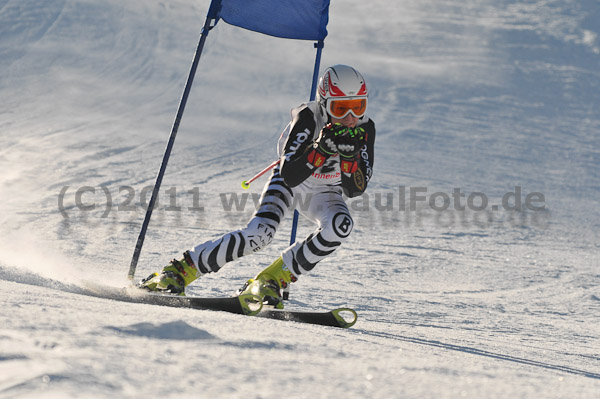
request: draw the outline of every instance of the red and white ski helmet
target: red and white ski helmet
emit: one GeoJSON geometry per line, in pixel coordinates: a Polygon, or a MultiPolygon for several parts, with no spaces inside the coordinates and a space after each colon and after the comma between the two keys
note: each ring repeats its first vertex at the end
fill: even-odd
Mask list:
{"type": "Polygon", "coordinates": [[[352,67],[345,65],[335,65],[326,69],[320,78],[317,93],[317,100],[321,106],[323,111],[331,116],[339,118],[344,113],[343,109],[335,114],[335,104],[345,104],[346,112],[342,117],[350,113],[357,117],[362,117],[366,112],[368,93],[366,82],[362,75],[352,67]],[[349,108],[346,106],[350,103],[346,100],[360,100],[354,101],[355,105],[349,108]]]}

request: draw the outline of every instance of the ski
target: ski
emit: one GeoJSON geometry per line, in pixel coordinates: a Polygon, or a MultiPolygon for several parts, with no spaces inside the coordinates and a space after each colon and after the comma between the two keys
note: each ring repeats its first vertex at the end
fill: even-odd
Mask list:
{"type": "Polygon", "coordinates": [[[259,297],[251,294],[229,297],[193,297],[154,293],[148,292],[137,287],[133,286],[122,288],[87,283],[83,293],[87,295],[126,302],[195,309],[223,311],[231,313],[253,316],[258,314],[262,308],[262,303],[259,297]]]}
{"type": "Polygon", "coordinates": [[[260,312],[262,305],[260,298],[251,294],[247,294],[231,297],[195,297],[175,296],[160,294],[145,293],[140,299],[140,303],[150,304],[164,306],[178,307],[205,310],[213,310],[245,315],[251,316],[256,315],[260,312]]]}
{"type": "Polygon", "coordinates": [[[341,308],[323,312],[291,311],[289,310],[263,310],[256,316],[285,321],[290,321],[336,327],[345,328],[350,328],[357,322],[357,314],[353,309],[347,308],[341,308]]]}
{"type": "Polygon", "coordinates": [[[341,308],[323,312],[300,311],[269,309],[264,308],[259,296],[251,294],[243,294],[239,296],[227,297],[200,297],[180,296],[147,292],[135,286],[120,288],[101,285],[94,283],[87,283],[80,293],[91,296],[126,302],[195,309],[221,311],[237,314],[280,320],[344,328],[352,327],[357,322],[357,313],[351,308],[341,308]]]}

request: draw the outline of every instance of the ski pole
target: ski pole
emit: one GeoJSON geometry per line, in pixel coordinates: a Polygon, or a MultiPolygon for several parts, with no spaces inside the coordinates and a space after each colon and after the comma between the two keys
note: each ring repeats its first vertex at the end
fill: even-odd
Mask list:
{"type": "Polygon", "coordinates": [[[265,168],[254,176],[248,180],[244,180],[241,185],[243,189],[247,189],[250,187],[250,183],[251,183],[263,175],[267,172],[275,167],[280,161],[280,159],[278,159],[265,168]]]}

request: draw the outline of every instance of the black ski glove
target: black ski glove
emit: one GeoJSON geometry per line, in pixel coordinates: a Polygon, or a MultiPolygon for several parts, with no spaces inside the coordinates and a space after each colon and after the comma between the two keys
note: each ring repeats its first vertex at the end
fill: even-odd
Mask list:
{"type": "Polygon", "coordinates": [[[365,134],[365,130],[361,127],[355,128],[347,128],[347,131],[342,134],[335,137],[336,148],[341,157],[351,158],[359,152],[364,143],[365,134]]]}
{"type": "Polygon", "coordinates": [[[309,151],[308,159],[309,163],[318,168],[323,165],[325,161],[331,156],[337,153],[336,137],[345,134],[348,128],[340,124],[329,124],[321,130],[317,139],[313,145],[313,150],[309,151]]]}
{"type": "Polygon", "coordinates": [[[357,127],[355,128],[347,128],[347,131],[335,138],[336,147],[340,157],[340,165],[342,172],[350,174],[354,173],[358,167],[358,154],[365,141],[365,130],[361,127],[357,127]]]}

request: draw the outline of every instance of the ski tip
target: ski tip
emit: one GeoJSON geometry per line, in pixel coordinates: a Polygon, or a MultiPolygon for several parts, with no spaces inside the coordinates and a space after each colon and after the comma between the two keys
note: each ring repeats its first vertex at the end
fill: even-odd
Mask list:
{"type": "Polygon", "coordinates": [[[349,328],[353,326],[356,322],[358,317],[357,313],[353,309],[347,308],[336,309],[331,311],[331,312],[339,324],[340,327],[345,328],[349,328]]]}
{"type": "Polygon", "coordinates": [[[243,294],[238,296],[239,301],[244,315],[253,316],[257,315],[262,309],[263,304],[262,300],[259,296],[251,294],[243,294]]]}

